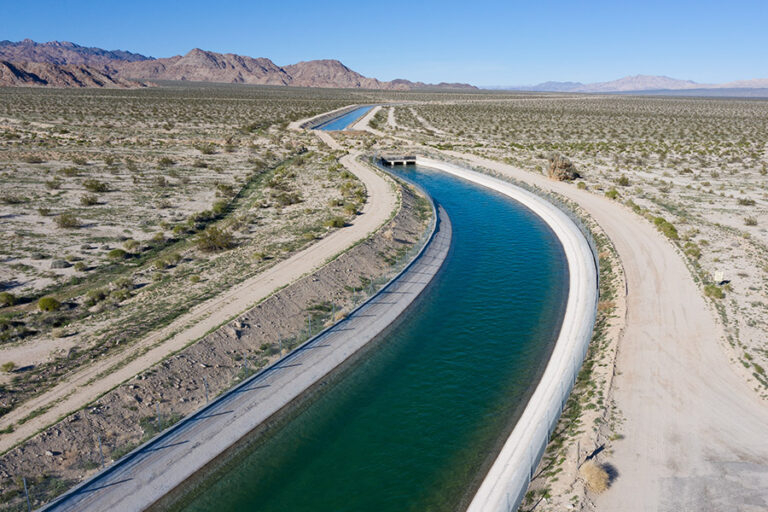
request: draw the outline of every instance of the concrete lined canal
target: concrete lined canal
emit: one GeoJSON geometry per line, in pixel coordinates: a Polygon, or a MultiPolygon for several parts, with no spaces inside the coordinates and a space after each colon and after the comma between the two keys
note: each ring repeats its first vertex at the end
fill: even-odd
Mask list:
{"type": "Polygon", "coordinates": [[[345,114],[325,122],[313,128],[315,129],[326,131],[330,131],[343,130],[362,117],[374,107],[372,106],[363,106],[355,109],[345,114]]]}
{"type": "Polygon", "coordinates": [[[188,496],[183,510],[348,511],[456,510],[470,497],[526,402],[549,355],[558,332],[568,291],[568,269],[561,245],[546,224],[533,213],[508,198],[483,188],[425,168],[411,168],[399,172],[424,187],[447,211],[453,223],[453,249],[436,281],[401,323],[360,361],[287,423],[188,496]]]}

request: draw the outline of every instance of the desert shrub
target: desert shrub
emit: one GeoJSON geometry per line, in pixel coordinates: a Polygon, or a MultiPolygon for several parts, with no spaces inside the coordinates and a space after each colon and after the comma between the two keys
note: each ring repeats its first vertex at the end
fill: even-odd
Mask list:
{"type": "Polygon", "coordinates": [[[85,194],[81,196],[80,201],[81,205],[86,206],[92,206],[98,204],[98,197],[94,194],[85,194]]]}
{"type": "Polygon", "coordinates": [[[587,189],[587,186],[585,182],[581,181],[579,183],[578,181],[577,187],[579,190],[583,190],[587,189]]]}
{"type": "Polygon", "coordinates": [[[349,215],[357,215],[359,211],[359,208],[357,204],[351,203],[347,203],[344,207],[344,211],[349,215]]]}
{"type": "Polygon", "coordinates": [[[47,296],[42,298],[38,300],[38,310],[49,312],[53,311],[57,311],[61,307],[61,303],[53,297],[47,296]]]}
{"type": "Polygon", "coordinates": [[[176,162],[170,158],[166,156],[165,157],[161,157],[158,161],[158,165],[161,167],[168,167],[174,165],[176,162]]]}
{"type": "Polygon", "coordinates": [[[37,210],[39,215],[44,217],[49,215],[50,213],[50,209],[46,207],[39,207],[37,210]]]}
{"type": "Polygon", "coordinates": [[[56,190],[60,189],[62,182],[63,181],[57,178],[54,178],[54,179],[46,181],[45,184],[47,188],[52,190],[56,190]]]}
{"type": "Polygon", "coordinates": [[[216,153],[216,145],[212,143],[201,143],[196,145],[193,147],[202,153],[202,154],[207,155],[211,155],[216,153]]]}
{"type": "Polygon", "coordinates": [[[193,283],[199,283],[201,279],[200,276],[195,274],[195,275],[190,276],[190,281],[193,283]]]}
{"type": "Polygon", "coordinates": [[[76,228],[80,226],[80,222],[73,214],[67,213],[62,213],[56,218],[55,222],[59,228],[69,229],[76,228]]]}
{"type": "Polygon", "coordinates": [[[74,265],[74,270],[79,271],[77,272],[82,272],[86,270],[87,270],[87,266],[84,262],[80,261],[81,262],[76,262],[74,265]]]}
{"type": "Polygon", "coordinates": [[[227,201],[221,200],[220,201],[216,201],[212,206],[211,210],[214,214],[218,216],[222,214],[226,211],[227,205],[227,201]]]}
{"type": "Polygon", "coordinates": [[[105,300],[108,296],[108,291],[104,289],[95,289],[93,290],[89,290],[86,295],[86,299],[85,304],[90,307],[96,304],[105,300]]]}
{"type": "Polygon", "coordinates": [[[587,460],[581,467],[579,471],[586,483],[588,488],[593,492],[599,494],[607,490],[610,481],[610,477],[607,471],[593,460],[587,460]]]}
{"type": "Polygon", "coordinates": [[[127,240],[123,243],[123,245],[124,249],[131,252],[135,251],[139,246],[140,245],[138,241],[131,239],[127,240]]]}
{"type": "Polygon", "coordinates": [[[16,296],[9,292],[0,292],[0,306],[6,307],[9,306],[13,306],[16,302],[16,296]]]}
{"type": "Polygon", "coordinates": [[[273,193],[272,196],[275,201],[281,206],[287,206],[301,202],[301,197],[298,193],[294,192],[281,192],[277,193],[273,193]]]}
{"type": "Polygon", "coordinates": [[[619,195],[618,191],[614,188],[612,188],[606,192],[605,195],[610,199],[616,200],[619,195]]]}
{"type": "Polygon", "coordinates": [[[679,240],[679,235],[674,225],[664,219],[663,217],[658,216],[653,218],[653,222],[656,227],[666,236],[672,240],[679,240]]]}
{"type": "Polygon", "coordinates": [[[684,252],[690,256],[695,259],[699,259],[701,255],[701,251],[697,244],[693,242],[687,242],[684,247],[684,252]]]}
{"type": "Polygon", "coordinates": [[[739,205],[748,206],[754,206],[757,202],[753,199],[745,198],[741,198],[737,200],[739,205]]]}
{"type": "Polygon", "coordinates": [[[28,198],[18,195],[8,193],[4,193],[0,198],[0,202],[11,205],[14,204],[20,204],[28,201],[28,198]]]}
{"type": "Polygon", "coordinates": [[[722,299],[726,296],[722,288],[714,284],[707,284],[704,288],[704,292],[707,297],[718,299],[722,299]]]}
{"type": "Polygon", "coordinates": [[[756,218],[754,217],[748,217],[744,219],[744,222],[746,226],[756,226],[758,223],[756,218]]]}
{"type": "Polygon", "coordinates": [[[0,365],[0,369],[4,372],[8,373],[12,372],[15,368],[16,366],[14,362],[7,362],[0,365]]]}
{"type": "Polygon", "coordinates": [[[112,249],[107,254],[107,258],[114,261],[124,260],[128,257],[128,253],[122,249],[112,249]]]}
{"type": "Polygon", "coordinates": [[[109,192],[109,186],[105,183],[95,179],[88,179],[83,181],[83,187],[87,190],[91,192],[98,193],[109,192]]]}
{"type": "Polygon", "coordinates": [[[73,158],[72,157],[72,162],[77,165],[87,165],[88,162],[87,161],[84,157],[77,156],[73,158]]]}
{"type": "Polygon", "coordinates": [[[225,250],[230,248],[235,244],[231,233],[216,226],[209,226],[208,228],[198,234],[195,241],[197,248],[204,252],[213,252],[225,250]]]}
{"type": "Polygon", "coordinates": [[[68,177],[71,177],[78,176],[80,172],[78,168],[74,167],[67,167],[59,170],[59,172],[68,177]]]}
{"type": "Polygon", "coordinates": [[[44,160],[40,157],[36,155],[28,155],[23,158],[23,161],[30,164],[37,164],[44,163],[44,160]]]}
{"type": "Polygon", "coordinates": [[[617,181],[618,186],[628,186],[630,185],[630,181],[628,177],[626,175],[622,175],[617,181]]]}
{"type": "Polygon", "coordinates": [[[324,224],[325,226],[333,228],[341,228],[346,225],[346,221],[343,217],[339,216],[334,216],[326,221],[324,224]]]}

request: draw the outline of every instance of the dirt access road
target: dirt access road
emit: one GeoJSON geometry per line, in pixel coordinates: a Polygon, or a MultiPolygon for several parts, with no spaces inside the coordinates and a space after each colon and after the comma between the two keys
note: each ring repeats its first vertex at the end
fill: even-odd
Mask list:
{"type": "Polygon", "coordinates": [[[66,415],[90,403],[106,392],[148,368],[254,305],[277,290],[322,266],[327,261],[371,234],[387,221],[398,204],[398,197],[390,180],[354,160],[354,156],[348,155],[341,159],[342,163],[363,182],[369,197],[362,211],[350,225],[333,233],[302,251],[191,310],[166,327],[134,343],[127,349],[104,358],[62,379],[57,385],[0,418],[0,429],[16,423],[34,411],[47,407],[44,412],[16,427],[14,431],[0,436],[0,453],[5,451],[66,415]],[[142,354],[127,364],[120,366],[131,354],[142,354]]]}
{"type": "Polygon", "coordinates": [[[625,437],[612,443],[613,453],[606,457],[616,468],[618,475],[610,489],[596,499],[597,509],[605,512],[662,511],[768,511],[768,406],[749,386],[730,361],[721,326],[696,285],[680,254],[649,222],[612,200],[498,162],[456,152],[443,152],[511,177],[561,194],[575,201],[597,221],[614,243],[625,269],[628,293],[625,332],[619,343],[613,397],[624,420],[619,432],[625,437]]]}

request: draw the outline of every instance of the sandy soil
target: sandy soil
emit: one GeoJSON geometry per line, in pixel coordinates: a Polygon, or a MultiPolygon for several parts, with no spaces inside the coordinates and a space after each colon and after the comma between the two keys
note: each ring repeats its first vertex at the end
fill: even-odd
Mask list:
{"type": "Polygon", "coordinates": [[[609,460],[618,472],[611,489],[596,499],[597,509],[606,511],[765,510],[768,505],[768,407],[736,372],[726,356],[722,329],[676,250],[651,224],[615,202],[561,182],[555,182],[504,164],[461,153],[445,152],[453,157],[464,157],[473,163],[569,197],[591,214],[613,241],[625,268],[627,283],[627,314],[624,335],[619,345],[614,381],[614,399],[623,417],[622,438],[612,444],[609,460]]]}
{"type": "Polygon", "coordinates": [[[165,328],[132,345],[133,354],[143,354],[122,367],[127,354],[115,354],[73,374],[48,391],[30,400],[22,407],[8,413],[0,421],[0,429],[15,423],[31,412],[49,406],[45,412],[16,427],[15,431],[0,437],[0,451],[4,451],[65,415],[89,403],[105,392],[172,353],[182,348],[282,287],[324,264],[327,260],[371,233],[387,220],[395,207],[397,199],[390,182],[366,167],[356,163],[351,155],[341,160],[365,184],[369,199],[362,212],[350,226],[331,235],[281,263],[191,310],[165,328]]]}

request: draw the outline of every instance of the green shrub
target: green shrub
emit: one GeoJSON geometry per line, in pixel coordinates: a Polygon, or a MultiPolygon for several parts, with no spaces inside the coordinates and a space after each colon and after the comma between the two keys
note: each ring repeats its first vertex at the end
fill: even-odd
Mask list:
{"type": "Polygon", "coordinates": [[[756,202],[754,199],[745,198],[741,198],[737,200],[739,205],[748,206],[755,206],[756,202]]]}
{"type": "Polygon", "coordinates": [[[109,186],[105,183],[95,179],[88,179],[83,181],[83,187],[87,190],[91,192],[98,193],[109,192],[109,186]]]}
{"type": "Polygon", "coordinates": [[[208,228],[198,234],[195,242],[198,249],[204,252],[213,252],[225,250],[231,248],[234,244],[234,240],[232,234],[215,226],[209,226],[208,228]]]}
{"type": "Polygon", "coordinates": [[[333,228],[341,228],[346,225],[346,221],[343,217],[339,216],[334,216],[326,221],[324,224],[325,226],[333,228]]]}
{"type": "Polygon", "coordinates": [[[127,258],[129,254],[125,250],[121,249],[113,249],[107,253],[108,259],[115,261],[123,260],[127,258]]]}
{"type": "Polygon", "coordinates": [[[81,205],[86,206],[92,206],[98,204],[98,197],[94,194],[83,194],[85,195],[81,196],[80,201],[81,205]]]}
{"type": "Polygon", "coordinates": [[[0,369],[4,372],[8,373],[12,372],[15,368],[16,366],[14,362],[7,362],[0,365],[0,369]]]}
{"type": "Polygon", "coordinates": [[[653,218],[653,222],[660,231],[666,236],[672,240],[679,240],[679,235],[674,225],[667,221],[662,217],[657,216],[653,218]]]}
{"type": "Polygon", "coordinates": [[[218,216],[225,212],[228,203],[224,200],[220,200],[213,203],[211,210],[214,214],[218,216]]]}
{"type": "Polygon", "coordinates": [[[89,290],[86,295],[86,299],[85,304],[90,307],[96,304],[105,300],[108,296],[108,291],[105,289],[95,289],[93,290],[89,290]]]}
{"type": "Polygon", "coordinates": [[[127,240],[123,243],[123,245],[124,249],[131,252],[134,252],[139,246],[140,245],[138,241],[131,239],[127,240]]]}
{"type": "Polygon", "coordinates": [[[67,229],[71,229],[76,228],[80,226],[80,222],[73,214],[67,213],[63,213],[58,216],[55,221],[59,228],[67,229]]]}
{"type": "Polygon", "coordinates": [[[623,186],[625,187],[630,185],[630,181],[629,179],[626,175],[622,175],[617,181],[618,186],[623,186]]]}
{"type": "Polygon", "coordinates": [[[725,294],[721,287],[714,284],[707,284],[704,288],[704,292],[706,296],[717,299],[723,299],[725,296],[725,294]]]}
{"type": "Polygon", "coordinates": [[[587,188],[587,186],[585,182],[581,181],[577,183],[577,188],[580,190],[586,190],[587,188]]]}
{"type": "Polygon", "coordinates": [[[758,223],[756,218],[754,217],[748,217],[744,219],[744,222],[746,226],[756,226],[758,223]]]}
{"type": "Polygon", "coordinates": [[[61,303],[53,297],[48,296],[42,298],[38,300],[38,308],[42,311],[50,312],[59,310],[61,306],[61,303]]]}
{"type": "Polygon", "coordinates": [[[80,272],[87,270],[87,266],[84,262],[80,261],[74,264],[74,270],[80,272]]]}
{"type": "Polygon", "coordinates": [[[16,302],[16,297],[9,292],[0,292],[0,306],[6,307],[9,306],[13,306],[16,302]]]}
{"type": "Polygon", "coordinates": [[[167,167],[171,166],[175,164],[175,161],[170,158],[166,156],[159,159],[158,164],[161,167],[167,167]]]}
{"type": "Polygon", "coordinates": [[[606,192],[605,194],[609,199],[616,200],[619,195],[618,191],[614,188],[612,188],[606,192]]]}

